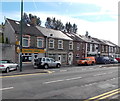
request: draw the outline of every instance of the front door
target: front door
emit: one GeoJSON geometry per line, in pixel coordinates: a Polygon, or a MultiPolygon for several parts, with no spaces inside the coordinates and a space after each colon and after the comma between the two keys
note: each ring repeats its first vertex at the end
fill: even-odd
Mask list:
{"type": "Polygon", "coordinates": [[[73,59],[73,53],[71,51],[68,55],[68,61],[69,65],[72,65],[73,59]]]}
{"type": "Polygon", "coordinates": [[[58,62],[59,60],[61,64],[61,55],[58,55],[58,62]]]}

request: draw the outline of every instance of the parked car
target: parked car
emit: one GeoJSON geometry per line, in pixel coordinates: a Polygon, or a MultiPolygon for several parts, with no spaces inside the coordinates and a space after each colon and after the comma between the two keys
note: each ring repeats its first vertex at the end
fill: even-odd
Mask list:
{"type": "Polygon", "coordinates": [[[110,58],[110,63],[114,64],[119,62],[114,58],[110,58]]]}
{"type": "Polygon", "coordinates": [[[120,58],[115,58],[119,63],[120,63],[120,58]]]}
{"type": "Polygon", "coordinates": [[[97,57],[96,59],[96,63],[99,64],[109,64],[110,62],[110,61],[109,57],[97,57]]]}
{"type": "Polygon", "coordinates": [[[7,73],[12,70],[17,70],[19,66],[18,65],[17,63],[13,63],[12,61],[8,60],[0,60],[0,71],[5,71],[7,73]]]}
{"type": "Polygon", "coordinates": [[[40,68],[44,67],[46,69],[50,67],[55,67],[60,68],[61,64],[59,61],[55,61],[53,58],[43,57],[42,58],[38,58],[35,62],[34,64],[34,68],[40,68]]]}
{"type": "Polygon", "coordinates": [[[77,59],[77,64],[80,65],[92,65],[96,63],[95,57],[85,57],[84,59],[78,60],[77,59]]]}

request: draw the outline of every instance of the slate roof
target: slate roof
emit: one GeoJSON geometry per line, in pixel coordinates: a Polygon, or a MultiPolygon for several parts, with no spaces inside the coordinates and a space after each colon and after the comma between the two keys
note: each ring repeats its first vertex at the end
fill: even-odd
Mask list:
{"type": "Polygon", "coordinates": [[[110,42],[111,41],[100,39],[101,41],[110,46],[116,46],[110,42]]]}
{"type": "MultiPolygon", "coordinates": [[[[35,36],[43,36],[43,34],[34,26],[32,26],[25,24],[23,26],[23,34],[27,34],[35,36]]],[[[10,24],[16,33],[17,34],[21,33],[20,32],[20,21],[17,21],[10,19],[7,18],[7,20],[10,24]]]]}
{"type": "Polygon", "coordinates": [[[73,41],[76,41],[85,42],[85,41],[81,39],[80,35],[78,34],[72,33],[74,34],[64,33],[65,34],[69,37],[73,39],[73,41]]]}
{"type": "Polygon", "coordinates": [[[109,45],[99,39],[97,38],[95,38],[91,37],[98,42],[103,45],[109,45]]]}
{"type": "Polygon", "coordinates": [[[71,38],[66,35],[62,32],[60,31],[47,28],[39,26],[36,26],[37,29],[45,36],[49,37],[50,38],[54,38],[68,40],[73,40],[71,38]]]}
{"type": "Polygon", "coordinates": [[[82,39],[89,43],[101,44],[95,40],[90,36],[91,37],[87,36],[89,37],[84,36],[81,36],[82,39]]]}

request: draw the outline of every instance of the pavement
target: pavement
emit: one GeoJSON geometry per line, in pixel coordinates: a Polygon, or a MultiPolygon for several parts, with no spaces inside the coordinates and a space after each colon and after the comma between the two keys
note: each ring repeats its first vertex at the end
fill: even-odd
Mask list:
{"type": "MultiPolygon", "coordinates": [[[[3,73],[0,75],[5,76],[18,75],[27,74],[40,73],[51,73],[52,71],[53,70],[41,69],[34,69],[33,65],[31,64],[33,63],[23,63],[22,65],[23,67],[21,72],[19,69],[15,71],[11,71],[8,73],[3,73]]],[[[106,64],[104,65],[95,65],[98,66],[99,68],[106,67],[111,67],[116,66],[120,66],[120,64],[106,64]]],[[[62,66],[62,68],[71,67],[75,67],[75,65],[70,66],[68,65],[64,65],[66,66],[62,66]]],[[[83,67],[81,66],[80,66],[78,67],[83,67]]]]}

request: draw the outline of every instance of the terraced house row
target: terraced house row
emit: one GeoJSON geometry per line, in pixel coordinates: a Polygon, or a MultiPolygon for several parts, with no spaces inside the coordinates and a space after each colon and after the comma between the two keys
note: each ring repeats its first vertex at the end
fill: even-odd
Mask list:
{"type": "MultiPolygon", "coordinates": [[[[76,64],[76,60],[83,58],[87,56],[105,56],[120,57],[120,47],[117,45],[109,41],[91,37],[86,33],[86,35],[85,36],[77,34],[72,33],[70,34],[56,30],[50,29],[44,27],[38,26],[32,26],[28,24],[24,25],[23,26],[23,38],[22,42],[23,46],[22,50],[23,62],[33,62],[35,58],[44,57],[49,57],[54,58],[54,59],[59,61],[64,65],[68,64],[69,65],[76,64]]],[[[2,58],[5,59],[9,59],[15,62],[19,62],[19,55],[20,51],[19,47],[20,39],[20,23],[21,22],[6,18],[4,29],[3,31],[4,35],[4,39],[8,38],[7,39],[9,44],[2,44],[2,58]]]]}

